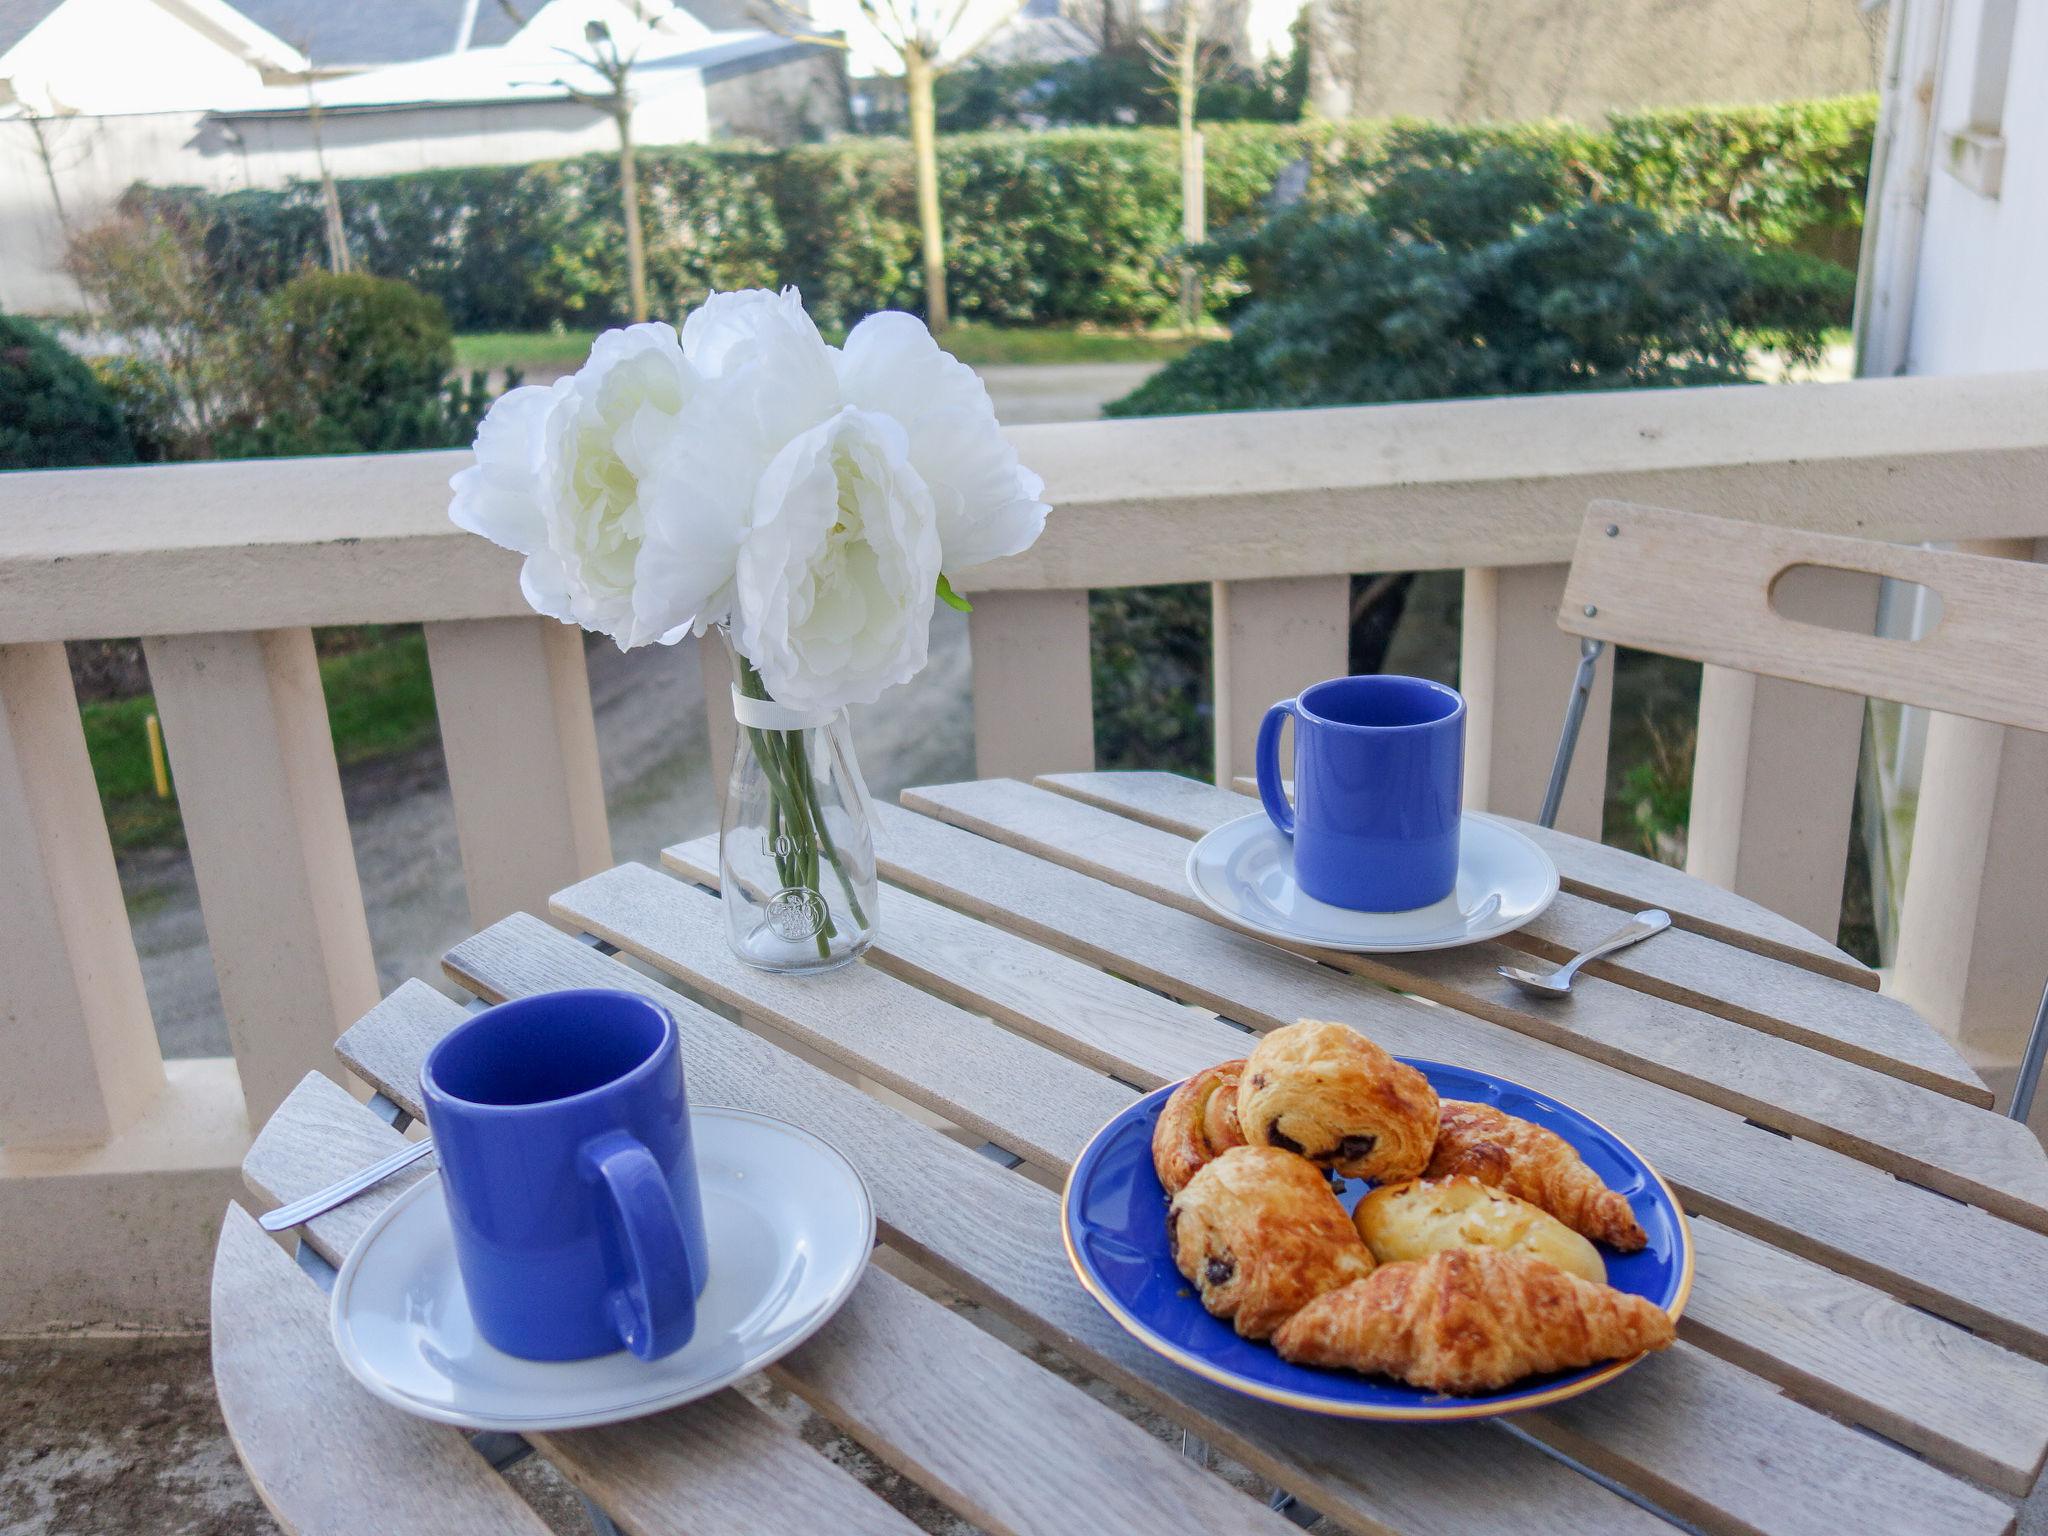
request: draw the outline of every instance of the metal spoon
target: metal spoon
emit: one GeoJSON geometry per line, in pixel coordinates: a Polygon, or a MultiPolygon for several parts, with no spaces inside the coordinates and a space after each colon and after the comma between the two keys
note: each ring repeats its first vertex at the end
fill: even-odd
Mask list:
{"type": "Polygon", "coordinates": [[[1502,966],[1498,968],[1501,975],[1533,995],[1555,997],[1566,995],[1576,973],[1584,964],[1659,933],[1670,925],[1670,915],[1661,909],[1648,909],[1637,914],[1626,924],[1608,937],[1584,950],[1565,963],[1545,973],[1537,973],[1520,967],[1502,966]]]}
{"type": "Polygon", "coordinates": [[[265,1231],[278,1232],[296,1226],[344,1203],[433,1152],[432,1140],[424,1140],[408,1146],[316,1192],[259,1216],[259,1224],[265,1231]]]}

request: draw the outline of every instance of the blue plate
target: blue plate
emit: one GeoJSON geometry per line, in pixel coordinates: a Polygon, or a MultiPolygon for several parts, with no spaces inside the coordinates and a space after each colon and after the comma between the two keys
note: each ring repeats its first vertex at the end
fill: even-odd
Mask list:
{"type": "MultiPolygon", "coordinates": [[[[1502,1392],[1472,1397],[1449,1397],[1383,1378],[1288,1363],[1267,1344],[1240,1338],[1229,1323],[1210,1316],[1172,1261],[1164,1222],[1168,1197],[1154,1170],[1149,1141],[1171,1084],[1137,1102],[1098,1131],[1072,1169],[1063,1197],[1063,1230],[1070,1260],[1085,1289],[1133,1336],[1174,1363],[1225,1386],[1266,1401],[1334,1416],[1393,1421],[1463,1420],[1523,1411],[1580,1394],[1618,1375],[1643,1357],[1529,1378],[1502,1392]]],[[[1560,1134],[1608,1185],[1626,1195],[1649,1240],[1644,1250],[1627,1256],[1600,1245],[1610,1284],[1656,1302],[1678,1318],[1691,1287],[1694,1257],[1685,1215],[1664,1179],[1635,1150],[1610,1130],[1550,1097],[1482,1072],[1404,1057],[1426,1075],[1440,1096],[1488,1104],[1560,1134]]],[[[1365,1181],[1344,1180],[1339,1195],[1348,1210],[1370,1186],[1365,1181]]]]}

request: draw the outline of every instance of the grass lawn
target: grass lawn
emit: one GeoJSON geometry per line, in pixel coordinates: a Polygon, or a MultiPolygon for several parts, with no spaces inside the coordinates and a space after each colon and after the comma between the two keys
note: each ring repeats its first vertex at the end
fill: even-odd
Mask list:
{"type": "MultiPolygon", "coordinates": [[[[973,366],[1013,364],[1057,364],[1167,361],[1187,351],[1196,341],[1178,334],[1057,327],[1008,328],[963,321],[947,330],[941,343],[957,357],[973,366]]],[[[518,368],[524,371],[567,371],[581,364],[589,348],[589,335],[540,331],[473,333],[455,337],[456,364],[460,370],[518,368]]]]}
{"type": "MultiPolygon", "coordinates": [[[[423,633],[417,626],[378,626],[325,634],[320,670],[339,761],[345,765],[409,751],[434,738],[438,728],[423,633]]],[[[155,710],[154,698],[145,695],[127,699],[84,703],[81,710],[88,751],[104,805],[110,835],[116,850],[179,844],[184,835],[175,800],[159,800],[154,792],[145,721],[155,710]]]]}

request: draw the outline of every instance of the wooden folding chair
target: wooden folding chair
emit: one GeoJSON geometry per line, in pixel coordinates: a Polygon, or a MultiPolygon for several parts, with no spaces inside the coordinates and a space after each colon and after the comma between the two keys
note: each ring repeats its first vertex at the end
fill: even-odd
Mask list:
{"type": "MultiPolygon", "coordinates": [[[[1559,615],[1559,626],[1581,640],[1581,656],[1540,818],[1546,827],[1554,823],[1600,654],[1610,643],[2035,731],[2048,731],[2048,566],[1799,531],[1619,502],[1594,502],[1582,525],[1559,615]],[[1854,633],[1784,618],[1772,605],[1773,588],[1789,571],[1808,566],[1891,578],[1926,586],[1941,599],[1940,617],[1929,633],[1915,641],[1854,633]]],[[[2044,987],[2007,1114],[2023,1121],[2030,1110],[2048,1045],[2048,987],[2044,987]]]]}

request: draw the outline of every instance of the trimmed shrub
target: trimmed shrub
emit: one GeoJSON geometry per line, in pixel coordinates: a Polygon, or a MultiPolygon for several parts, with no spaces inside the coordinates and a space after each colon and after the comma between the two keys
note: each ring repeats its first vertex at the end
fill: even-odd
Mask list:
{"type": "MultiPolygon", "coordinates": [[[[1296,407],[1736,381],[1747,377],[1752,331],[1766,317],[1789,353],[1812,356],[1854,281],[1842,268],[1797,251],[1757,252],[1717,209],[1660,217],[1631,203],[1593,198],[1580,158],[1512,134],[1486,144],[1432,130],[1401,130],[1388,137],[1374,185],[1356,210],[1298,209],[1198,253],[1210,265],[1232,264],[1248,289],[1226,340],[1199,345],[1107,410],[1122,415],[1296,407]]],[[[1092,595],[1097,740],[1104,765],[1207,771],[1206,591],[1165,587],[1092,595]]],[[[1404,577],[1355,607],[1350,652],[1376,667],[1406,588],[1404,577]]]]}
{"type": "MultiPolygon", "coordinates": [[[[1147,324],[1174,307],[1179,191],[1176,136],[1155,127],[947,135],[939,143],[951,291],[957,315],[1005,323],[1147,324]]],[[[920,300],[911,158],[905,141],[875,138],[780,149],[653,147],[639,157],[655,309],[675,314],[711,287],[796,282],[822,321],[844,324],[880,307],[914,308],[920,300]]],[[[594,154],[577,160],[343,180],[339,189],[351,247],[362,269],[405,279],[441,300],[457,330],[596,328],[626,313],[614,157],[594,154]]],[[[1496,146],[1549,152],[1573,187],[1597,200],[1632,202],[1664,220],[1710,214],[1763,245],[1834,253],[1858,223],[1876,108],[1871,97],[1767,106],[1618,114],[1607,127],[1545,123],[1436,128],[1435,137],[1469,155],[1496,146]]],[[[1206,124],[1208,219],[1219,230],[1260,214],[1287,167],[1305,170],[1304,200],[1323,211],[1357,210],[1373,194],[1388,139],[1428,126],[1379,122],[1206,124]]],[[[317,186],[210,196],[191,191],[143,192],[205,213],[212,259],[230,286],[271,290],[324,258],[317,186]]],[[[1213,301],[1226,306],[1239,292],[1225,272],[1213,301]]]]}
{"type": "Polygon", "coordinates": [[[363,275],[308,272],[290,280],[264,303],[254,336],[260,373],[254,384],[259,422],[224,447],[224,456],[400,450],[445,445],[449,436],[443,408],[444,381],[453,366],[452,335],[441,303],[401,282],[363,275]]]}
{"type": "Polygon", "coordinates": [[[1749,329],[1766,317],[1791,353],[1811,357],[1834,318],[1832,285],[1814,271],[1831,265],[1791,251],[1761,257],[1722,220],[1699,215],[1665,220],[1631,203],[1591,200],[1560,153],[1507,142],[1480,149],[1434,131],[1392,138],[1379,183],[1360,212],[1294,212],[1200,253],[1211,264],[1235,263],[1252,295],[1234,317],[1231,337],[1199,347],[1108,408],[1113,415],[1361,403],[1738,381],[1748,376],[1749,329]]]}
{"type": "Polygon", "coordinates": [[[118,405],[88,366],[37,325],[19,317],[0,315],[0,469],[46,468],[133,463],[135,454],[118,405]]]}

